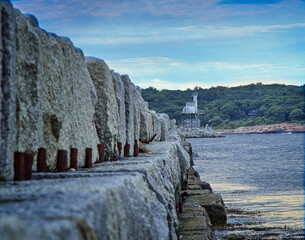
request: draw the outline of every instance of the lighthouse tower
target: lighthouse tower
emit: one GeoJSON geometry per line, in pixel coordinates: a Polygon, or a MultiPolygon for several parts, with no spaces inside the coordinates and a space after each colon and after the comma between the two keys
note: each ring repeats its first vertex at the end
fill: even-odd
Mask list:
{"type": "Polygon", "coordinates": [[[183,120],[183,126],[186,127],[196,127],[196,128],[200,127],[200,122],[198,110],[198,99],[197,101],[198,93],[196,92],[194,92],[192,96],[193,96],[193,102],[187,102],[181,113],[183,120]]]}

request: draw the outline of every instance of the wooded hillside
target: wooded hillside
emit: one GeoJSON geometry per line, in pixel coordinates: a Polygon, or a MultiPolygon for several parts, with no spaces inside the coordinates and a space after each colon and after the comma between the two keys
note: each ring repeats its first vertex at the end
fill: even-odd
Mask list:
{"type": "Polygon", "coordinates": [[[142,96],[149,104],[150,108],[158,112],[163,112],[168,114],[172,120],[174,117],[178,123],[182,121],[180,114],[186,102],[192,102],[192,94],[196,91],[198,94],[198,108],[199,112],[203,113],[202,118],[202,126],[208,124],[215,128],[223,128],[230,129],[242,126],[249,126],[289,122],[290,123],[304,123],[304,95],[305,85],[301,86],[286,85],[280,84],[265,85],[258,83],[244,86],[232,87],[230,88],[221,86],[204,89],[197,87],[192,90],[188,89],[184,91],[180,90],[158,90],[151,87],[146,89],[142,89],[142,96]]]}

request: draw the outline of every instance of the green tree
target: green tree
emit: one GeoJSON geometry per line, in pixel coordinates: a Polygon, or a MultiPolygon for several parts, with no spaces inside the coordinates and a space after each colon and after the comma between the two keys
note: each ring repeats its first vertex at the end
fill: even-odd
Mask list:
{"type": "Polygon", "coordinates": [[[223,120],[222,119],[220,116],[216,116],[214,117],[208,121],[209,125],[213,127],[215,127],[221,124],[223,120]]]}
{"type": "Polygon", "coordinates": [[[228,114],[230,116],[231,120],[235,120],[240,118],[240,111],[237,105],[233,102],[228,102],[226,103],[220,108],[222,113],[224,114],[228,114]]]}
{"type": "Polygon", "coordinates": [[[303,111],[299,109],[297,109],[293,110],[289,115],[289,118],[292,120],[304,120],[304,113],[303,111]]]}
{"type": "Polygon", "coordinates": [[[279,122],[284,122],[285,120],[286,112],[284,108],[280,106],[272,106],[268,111],[268,116],[274,120],[274,121],[279,122]]]}
{"type": "Polygon", "coordinates": [[[268,112],[268,108],[264,105],[262,105],[259,109],[257,113],[258,116],[261,117],[266,116],[267,112],[268,112]]]}

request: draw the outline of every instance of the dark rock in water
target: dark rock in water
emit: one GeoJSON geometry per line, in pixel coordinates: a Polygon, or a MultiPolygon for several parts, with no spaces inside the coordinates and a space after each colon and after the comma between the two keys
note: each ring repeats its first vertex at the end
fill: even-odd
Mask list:
{"type": "Polygon", "coordinates": [[[209,189],[212,193],[212,189],[209,183],[205,182],[193,182],[192,181],[188,182],[189,187],[190,186],[193,185],[197,185],[201,188],[199,189],[209,189]]]}
{"type": "Polygon", "coordinates": [[[212,192],[208,189],[201,190],[203,189],[198,190],[194,190],[188,189],[190,190],[183,191],[181,194],[181,195],[184,194],[187,196],[199,195],[212,194],[212,192]]]}
{"type": "Polygon", "coordinates": [[[180,218],[178,235],[179,239],[192,239],[192,240],[196,239],[207,240],[212,239],[212,225],[210,221],[209,216],[206,211],[203,207],[196,205],[198,206],[184,207],[180,218]]]}
{"type": "Polygon", "coordinates": [[[184,206],[190,206],[199,205],[205,208],[209,215],[212,224],[225,224],[227,219],[227,216],[225,210],[223,201],[220,195],[218,194],[206,194],[204,195],[194,195],[187,198],[184,204],[184,206]]]}
{"type": "Polygon", "coordinates": [[[183,147],[185,150],[190,156],[191,166],[194,166],[193,157],[192,147],[190,143],[186,141],[184,142],[183,143],[183,147]]]}

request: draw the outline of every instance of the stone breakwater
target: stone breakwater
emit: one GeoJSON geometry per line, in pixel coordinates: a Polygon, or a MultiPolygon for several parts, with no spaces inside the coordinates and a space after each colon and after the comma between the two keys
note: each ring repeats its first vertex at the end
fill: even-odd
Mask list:
{"type": "MultiPolygon", "coordinates": [[[[190,208],[199,206],[204,215],[205,222],[218,223],[215,219],[215,199],[209,194],[209,201],[204,202],[200,199],[189,197],[192,186],[190,182],[191,146],[178,135],[174,121],[165,114],[158,114],[149,109],[140,92],[127,75],[121,75],[111,70],[103,60],[95,58],[85,58],[81,50],[75,48],[70,40],[40,29],[36,18],[14,9],[9,1],[0,1],[0,77],[1,87],[0,96],[1,104],[0,179],[5,181],[0,182],[0,239],[177,239],[179,219],[183,211],[183,205],[190,208]],[[152,153],[139,153],[139,144],[140,140],[152,153]],[[13,179],[29,181],[12,181],[13,179]]],[[[202,234],[210,239],[211,227],[209,223],[202,234]]],[[[223,203],[217,196],[217,203],[223,203]]],[[[204,183],[198,182],[199,187],[204,183]]]]}
{"type": "Polygon", "coordinates": [[[0,93],[1,107],[0,176],[1,180],[12,180],[14,176],[14,153],[18,151],[33,155],[33,171],[37,170],[37,161],[38,149],[44,148],[46,153],[46,164],[48,171],[57,171],[58,150],[64,150],[77,149],[77,167],[83,167],[86,163],[86,148],[91,149],[91,155],[93,163],[99,159],[98,144],[104,144],[105,160],[118,159],[124,156],[133,156],[135,147],[140,142],[148,142],[155,136],[154,141],[165,140],[169,137],[167,132],[172,126],[171,122],[166,114],[157,114],[153,111],[149,110],[148,105],[141,96],[140,91],[135,86],[127,75],[121,75],[111,70],[103,60],[95,58],[85,58],[81,50],[74,47],[71,41],[67,38],[59,37],[40,28],[37,19],[33,16],[24,15],[19,11],[14,9],[9,1],[0,1],[0,50],[0,75],[1,89],[0,93]]]}
{"type": "Polygon", "coordinates": [[[211,128],[210,127],[200,128],[187,128],[179,127],[178,130],[182,137],[187,138],[212,138],[223,137],[220,133],[215,131],[211,128]]]}
{"type": "Polygon", "coordinates": [[[154,153],[150,154],[141,153],[138,157],[125,158],[115,162],[107,162],[100,164],[94,164],[94,168],[62,173],[33,173],[32,181],[14,182],[10,181],[0,183],[0,233],[1,239],[114,239],[177,239],[176,231],[179,224],[176,209],[176,204],[179,200],[182,186],[187,184],[187,175],[189,167],[189,156],[181,146],[181,142],[178,136],[174,137],[168,142],[153,142],[146,146],[154,153]]]}
{"type": "Polygon", "coordinates": [[[169,141],[151,143],[146,145],[153,153],[140,153],[138,157],[123,158],[117,161],[93,164],[93,168],[59,173],[33,173],[32,180],[15,182],[11,181],[0,182],[0,235],[2,240],[41,239],[88,239],[92,240],[101,239],[213,239],[212,224],[222,224],[226,222],[226,216],[223,202],[219,194],[214,194],[209,184],[201,181],[197,172],[190,168],[190,157],[183,146],[189,144],[181,140],[176,131],[169,131],[169,141]]]}

